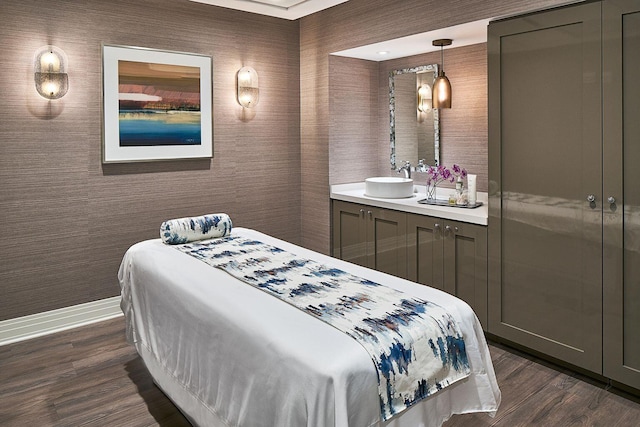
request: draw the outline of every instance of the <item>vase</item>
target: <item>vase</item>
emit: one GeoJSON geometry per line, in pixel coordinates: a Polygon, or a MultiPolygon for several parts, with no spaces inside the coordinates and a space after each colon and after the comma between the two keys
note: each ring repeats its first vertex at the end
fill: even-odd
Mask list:
{"type": "Polygon", "coordinates": [[[433,181],[427,183],[426,189],[427,195],[427,200],[430,200],[435,201],[436,199],[436,194],[437,184],[433,181]]]}

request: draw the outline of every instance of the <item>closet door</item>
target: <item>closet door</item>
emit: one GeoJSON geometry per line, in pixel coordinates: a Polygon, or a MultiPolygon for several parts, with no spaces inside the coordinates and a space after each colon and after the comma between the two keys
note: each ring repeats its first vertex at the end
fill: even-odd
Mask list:
{"type": "Polygon", "coordinates": [[[603,3],[603,59],[604,81],[603,101],[604,147],[604,196],[615,198],[604,204],[604,261],[603,265],[604,297],[604,374],[615,380],[640,389],[640,168],[640,81],[637,74],[640,69],[640,2],[636,0],[609,0],[603,3]]]}
{"type": "Polygon", "coordinates": [[[591,371],[602,372],[602,195],[601,88],[601,16],[599,3],[587,3],[490,23],[488,40],[489,92],[489,172],[491,192],[489,206],[489,332],[591,371]]]}

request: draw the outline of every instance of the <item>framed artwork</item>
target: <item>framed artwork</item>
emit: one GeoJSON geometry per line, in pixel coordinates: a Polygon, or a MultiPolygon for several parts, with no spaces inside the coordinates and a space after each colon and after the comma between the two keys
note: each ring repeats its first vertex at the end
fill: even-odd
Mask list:
{"type": "Polygon", "coordinates": [[[113,163],[200,158],[209,158],[213,156],[212,109],[212,60],[210,56],[133,47],[103,45],[103,163],[113,163]]]}

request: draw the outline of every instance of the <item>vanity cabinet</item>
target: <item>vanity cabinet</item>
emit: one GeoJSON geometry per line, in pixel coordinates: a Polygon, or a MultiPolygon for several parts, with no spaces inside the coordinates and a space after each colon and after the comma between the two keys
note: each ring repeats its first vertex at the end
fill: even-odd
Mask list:
{"type": "Polygon", "coordinates": [[[406,213],[382,208],[340,201],[333,201],[333,256],[363,266],[404,278],[407,278],[406,225],[407,217],[406,213]]]}
{"type": "Polygon", "coordinates": [[[490,23],[488,33],[489,109],[489,179],[496,189],[489,198],[489,329],[490,333],[640,390],[640,383],[640,233],[640,174],[637,164],[640,154],[640,84],[636,76],[640,65],[640,5],[637,0],[611,0],[578,4],[490,23]]]}
{"type": "Polygon", "coordinates": [[[338,258],[437,288],[459,297],[472,307],[483,325],[487,324],[487,230],[485,226],[370,206],[362,204],[333,200],[332,255],[338,258]]]}
{"type": "Polygon", "coordinates": [[[440,289],[456,296],[468,303],[473,308],[485,330],[487,325],[487,228],[483,226],[427,216],[409,214],[407,223],[408,227],[408,279],[440,289]]]}

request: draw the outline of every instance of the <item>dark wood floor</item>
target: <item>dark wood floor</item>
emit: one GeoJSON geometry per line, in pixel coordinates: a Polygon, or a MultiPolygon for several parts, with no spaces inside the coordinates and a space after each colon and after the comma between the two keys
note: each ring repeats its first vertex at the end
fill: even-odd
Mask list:
{"type": "MultiPolygon", "coordinates": [[[[156,426],[177,427],[190,425],[164,394],[154,385],[141,360],[124,339],[124,318],[112,320],[28,341],[0,347],[0,426],[156,426]]],[[[611,390],[606,390],[604,385],[583,378],[544,362],[499,345],[491,345],[492,356],[503,398],[502,404],[495,419],[483,414],[454,416],[445,426],[608,426],[640,426],[640,400],[611,390]]]]}

